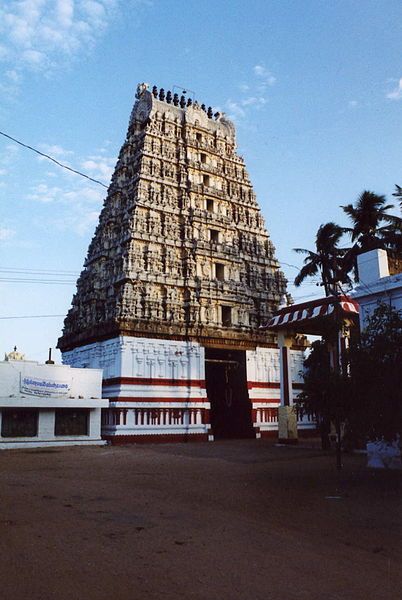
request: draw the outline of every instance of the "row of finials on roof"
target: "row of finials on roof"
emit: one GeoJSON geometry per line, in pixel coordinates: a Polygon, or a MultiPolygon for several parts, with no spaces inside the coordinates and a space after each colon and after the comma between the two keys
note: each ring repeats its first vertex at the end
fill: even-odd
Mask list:
{"type": "MultiPolygon", "coordinates": [[[[158,94],[158,90],[157,86],[153,86],[152,91],[153,96],[161,101],[165,101],[170,104],[183,108],[191,106],[193,102],[191,98],[187,98],[183,95],[179,96],[176,92],[173,96],[170,90],[165,94],[164,88],[161,88],[158,94]]],[[[208,117],[211,118],[214,116],[212,107],[207,108],[205,104],[201,104],[201,109],[206,112],[208,117]]]]}

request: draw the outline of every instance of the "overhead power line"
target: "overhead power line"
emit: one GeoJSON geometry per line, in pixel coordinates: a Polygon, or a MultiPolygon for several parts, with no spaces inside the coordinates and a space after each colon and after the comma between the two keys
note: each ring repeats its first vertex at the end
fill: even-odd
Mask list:
{"type": "Polygon", "coordinates": [[[0,130],[0,135],[1,135],[7,138],[25,148],[30,150],[35,153],[53,162],[60,167],[65,169],[89,180],[107,189],[109,187],[102,182],[87,175],[60,162],[53,157],[49,155],[44,153],[33,147],[24,143],[17,139],[1,131],[0,130]]]}
{"type": "Polygon", "coordinates": [[[77,275],[80,273],[77,271],[49,270],[38,269],[22,268],[0,267],[0,273],[11,274],[28,274],[30,275],[35,274],[50,275],[54,275],[66,277],[72,277],[77,275]]]}
{"type": "Polygon", "coordinates": [[[56,280],[58,279],[51,280],[39,279],[17,278],[12,278],[0,277],[0,282],[7,283],[18,283],[41,284],[51,284],[74,285],[76,282],[76,280],[56,280]]]}
{"type": "Polygon", "coordinates": [[[20,316],[6,316],[0,317],[0,320],[21,319],[45,318],[57,318],[64,317],[67,315],[63,314],[65,315],[40,315],[20,316]]]}

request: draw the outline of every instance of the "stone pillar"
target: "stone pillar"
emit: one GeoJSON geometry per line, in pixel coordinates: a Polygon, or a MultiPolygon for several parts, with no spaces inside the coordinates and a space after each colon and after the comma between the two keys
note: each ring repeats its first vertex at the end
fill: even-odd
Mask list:
{"type": "Polygon", "coordinates": [[[291,368],[290,351],[292,343],[292,338],[281,331],[278,335],[278,341],[280,356],[280,399],[281,403],[278,409],[278,441],[282,443],[297,443],[298,439],[297,428],[297,417],[296,408],[293,404],[293,394],[291,368]]]}

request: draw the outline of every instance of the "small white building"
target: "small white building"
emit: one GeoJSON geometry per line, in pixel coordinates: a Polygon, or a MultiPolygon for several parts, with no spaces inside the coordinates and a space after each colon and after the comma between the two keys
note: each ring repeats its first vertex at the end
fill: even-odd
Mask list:
{"type": "Polygon", "coordinates": [[[389,273],[389,269],[387,252],[382,249],[377,249],[358,255],[357,260],[359,281],[351,295],[358,303],[360,307],[360,326],[362,331],[367,323],[367,319],[373,312],[380,302],[384,302],[396,309],[402,311],[402,273],[391,275],[389,273]]]}
{"type": "Polygon", "coordinates": [[[102,399],[102,369],[81,369],[50,363],[44,364],[26,360],[16,349],[5,357],[4,361],[0,362],[0,449],[13,448],[71,445],[99,445],[107,443],[101,439],[101,408],[108,408],[108,400],[102,399]]]}

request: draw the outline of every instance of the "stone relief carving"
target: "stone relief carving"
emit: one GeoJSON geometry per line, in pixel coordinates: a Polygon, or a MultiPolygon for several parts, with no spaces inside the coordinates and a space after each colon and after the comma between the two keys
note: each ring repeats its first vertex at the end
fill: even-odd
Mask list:
{"type": "Polygon", "coordinates": [[[149,90],[148,84],[139,84],[129,128],[95,234],[89,248],[85,268],[80,277],[70,311],[65,322],[64,336],[72,338],[88,329],[121,319],[134,322],[147,321],[148,333],[159,333],[163,325],[169,326],[169,333],[180,332],[184,322],[190,327],[202,325],[219,328],[220,301],[231,302],[236,308],[232,325],[222,331],[257,332],[258,320],[278,304],[285,289],[284,276],[265,262],[268,256],[275,263],[272,245],[265,230],[264,221],[255,202],[255,198],[243,161],[235,152],[235,130],[232,122],[222,113],[214,115],[197,104],[183,107],[156,98],[149,90]],[[225,264],[225,281],[215,279],[215,263],[225,264]],[[210,242],[215,234],[210,231],[219,231],[219,244],[210,242]],[[183,293],[187,291],[191,292],[184,305],[183,293]],[[133,284],[120,284],[129,279],[133,284]],[[196,185],[198,180],[209,184],[196,185]]]}

